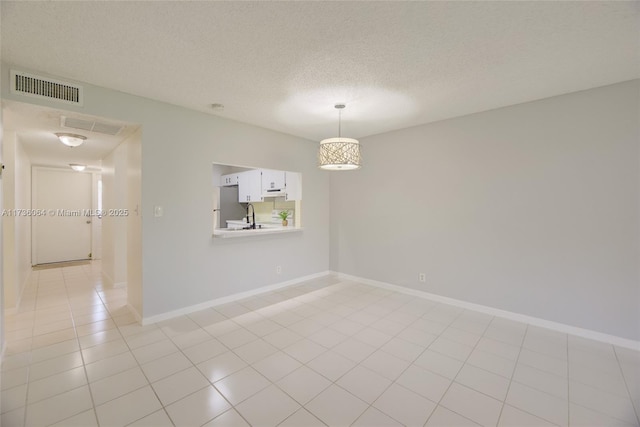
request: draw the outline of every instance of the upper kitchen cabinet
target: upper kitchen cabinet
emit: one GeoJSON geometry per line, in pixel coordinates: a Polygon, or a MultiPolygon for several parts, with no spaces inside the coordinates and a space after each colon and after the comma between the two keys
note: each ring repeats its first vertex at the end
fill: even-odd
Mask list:
{"type": "Polygon", "coordinates": [[[286,190],[285,199],[288,201],[297,201],[302,200],[302,192],[301,173],[285,171],[285,184],[286,190]]]}
{"type": "Polygon", "coordinates": [[[238,180],[239,180],[237,172],[233,174],[221,175],[221,186],[231,186],[238,185],[238,180]]]}
{"type": "Polygon", "coordinates": [[[301,174],[296,172],[285,171],[266,169],[253,169],[224,174],[220,176],[220,187],[238,187],[238,200],[240,203],[257,202],[261,202],[269,198],[283,198],[287,201],[294,201],[301,200],[301,174]]]}
{"type": "Polygon", "coordinates": [[[275,170],[261,169],[261,179],[262,195],[263,199],[274,197],[284,197],[286,201],[292,201],[301,200],[301,174],[294,172],[275,170]]]}
{"type": "Polygon", "coordinates": [[[260,202],[264,201],[262,189],[262,171],[258,169],[238,173],[238,201],[241,203],[256,202],[260,202]]]}
{"type": "Polygon", "coordinates": [[[264,196],[274,195],[283,195],[286,189],[285,178],[286,171],[262,169],[262,188],[264,196]]]}

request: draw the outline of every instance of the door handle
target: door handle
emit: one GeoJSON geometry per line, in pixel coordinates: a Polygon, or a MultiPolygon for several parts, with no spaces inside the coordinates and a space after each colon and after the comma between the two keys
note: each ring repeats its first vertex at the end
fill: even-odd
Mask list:
{"type": "Polygon", "coordinates": [[[86,222],[87,224],[91,224],[91,220],[87,220],[86,222]]]}

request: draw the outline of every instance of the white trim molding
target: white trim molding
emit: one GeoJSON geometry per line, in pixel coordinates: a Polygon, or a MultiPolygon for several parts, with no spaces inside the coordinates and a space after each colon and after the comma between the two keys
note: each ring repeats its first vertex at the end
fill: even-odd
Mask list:
{"type": "Polygon", "coordinates": [[[438,295],[418,290],[374,280],[350,275],[337,272],[331,272],[341,279],[354,281],[369,285],[410,295],[475,311],[548,329],[581,337],[635,350],[640,350],[640,341],[633,340],[561,323],[508,311],[438,295]]]}
{"type": "Polygon", "coordinates": [[[264,293],[291,286],[307,281],[329,275],[334,275],[340,279],[353,281],[434,301],[451,305],[478,312],[552,330],[635,350],[640,350],[640,341],[633,340],[548,320],[460,300],[388,283],[332,271],[324,271],[275,284],[265,286],[252,290],[234,294],[164,313],[147,317],[142,316],[129,305],[129,309],[142,325],[146,325],[170,319],[180,316],[264,293]]]}
{"type": "Polygon", "coordinates": [[[108,287],[115,288],[125,288],[127,287],[127,283],[126,281],[118,282],[114,282],[113,278],[107,273],[103,270],[101,271],[102,277],[105,282],[104,284],[108,287]]]}
{"type": "MultiPolygon", "coordinates": [[[[331,271],[325,271],[318,273],[312,274],[287,281],[262,287],[248,291],[238,293],[197,304],[179,309],[147,317],[140,317],[140,324],[146,325],[174,318],[180,316],[220,305],[257,295],[298,284],[307,281],[329,275],[331,271]]],[[[133,311],[135,317],[140,316],[132,307],[128,307],[133,311]]]]}
{"type": "Polygon", "coordinates": [[[137,322],[143,325],[145,324],[141,315],[140,314],[131,304],[127,303],[127,307],[133,315],[137,322]]]}

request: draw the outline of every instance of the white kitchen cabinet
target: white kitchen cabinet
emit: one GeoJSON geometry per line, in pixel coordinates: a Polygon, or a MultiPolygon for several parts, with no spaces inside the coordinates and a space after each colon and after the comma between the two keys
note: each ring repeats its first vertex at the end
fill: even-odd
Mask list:
{"type": "Polygon", "coordinates": [[[272,192],[285,189],[285,171],[262,169],[262,189],[264,193],[272,192]]]}
{"type": "Polygon", "coordinates": [[[238,174],[237,173],[233,174],[221,175],[221,186],[233,186],[238,185],[238,174]]]}
{"type": "Polygon", "coordinates": [[[296,172],[290,172],[285,172],[285,176],[286,194],[285,199],[288,201],[296,201],[302,199],[302,195],[301,174],[296,172]]]}
{"type": "Polygon", "coordinates": [[[241,203],[256,202],[260,202],[264,201],[262,195],[261,174],[261,170],[256,169],[244,172],[238,173],[238,201],[241,203]]]}

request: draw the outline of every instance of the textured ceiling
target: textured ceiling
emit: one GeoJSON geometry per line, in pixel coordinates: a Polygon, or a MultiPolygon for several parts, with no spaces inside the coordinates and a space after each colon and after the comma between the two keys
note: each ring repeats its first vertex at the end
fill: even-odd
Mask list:
{"type": "Polygon", "coordinates": [[[1,53],[3,62],[163,101],[315,140],[335,136],[337,129],[336,103],[348,104],[343,113],[343,136],[359,137],[608,84],[639,77],[639,2],[173,2],[1,2],[1,53]],[[212,111],[211,103],[224,103],[223,112],[212,111]]]}

